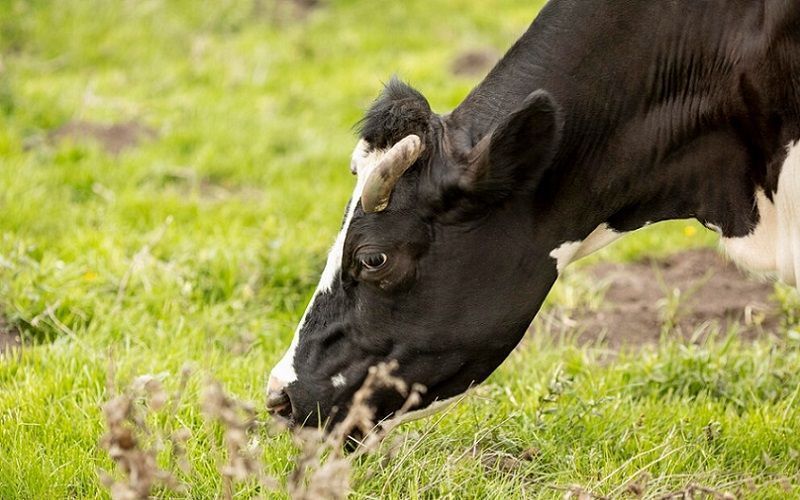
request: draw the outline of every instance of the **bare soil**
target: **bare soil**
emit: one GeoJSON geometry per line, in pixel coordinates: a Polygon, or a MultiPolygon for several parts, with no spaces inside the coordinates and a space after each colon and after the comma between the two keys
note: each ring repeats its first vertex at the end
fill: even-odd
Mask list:
{"type": "Polygon", "coordinates": [[[779,307],[772,298],[774,287],[771,283],[757,280],[744,274],[712,248],[680,252],[663,260],[647,260],[642,262],[625,264],[600,264],[586,270],[589,278],[602,281],[608,286],[601,306],[598,311],[578,310],[559,310],[542,315],[537,321],[550,322],[548,331],[576,335],[580,342],[586,343],[599,341],[611,348],[657,343],[662,334],[700,342],[716,331],[724,333],[736,325],[738,335],[748,341],[775,333],[780,326],[781,318],[779,307]]]}
{"type": "Polygon", "coordinates": [[[253,4],[253,12],[254,16],[265,18],[270,20],[279,24],[289,21],[302,21],[309,17],[313,12],[323,7],[327,0],[274,0],[270,1],[260,0],[255,0],[253,4]]]}
{"type": "Polygon", "coordinates": [[[56,142],[68,139],[76,142],[97,141],[108,153],[118,154],[127,149],[135,147],[145,140],[152,139],[157,136],[156,131],[149,127],[137,121],[130,121],[112,124],[102,124],[78,120],[69,122],[52,132],[49,137],[51,141],[56,142]]]}
{"type": "Polygon", "coordinates": [[[21,338],[18,330],[14,327],[8,324],[4,318],[0,317],[0,355],[21,345],[21,338]]]}
{"type": "Polygon", "coordinates": [[[451,72],[455,75],[472,77],[483,76],[495,65],[500,58],[500,54],[492,49],[478,49],[474,50],[468,50],[461,53],[451,62],[451,72]]]}

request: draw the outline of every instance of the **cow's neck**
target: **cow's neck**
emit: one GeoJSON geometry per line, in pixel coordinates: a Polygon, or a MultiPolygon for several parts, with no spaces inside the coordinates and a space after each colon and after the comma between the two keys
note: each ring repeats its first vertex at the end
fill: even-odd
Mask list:
{"type": "MultiPolygon", "coordinates": [[[[614,10],[609,2],[550,1],[532,26],[448,119],[476,142],[519,105],[528,94],[540,88],[549,91],[562,108],[566,120],[563,140],[555,164],[529,201],[542,218],[556,224],[563,242],[584,241],[598,228],[601,242],[609,238],[604,228],[620,234],[660,220],[695,218],[731,238],[749,234],[758,221],[757,197],[759,191],[774,192],[788,143],[799,135],[797,91],[779,90],[777,79],[796,81],[781,61],[769,77],[748,68],[761,67],[771,36],[754,37],[744,46],[737,34],[751,29],[760,12],[754,5],[739,4],[720,9],[713,3],[641,3],[614,10]],[[731,50],[724,50],[704,40],[720,40],[731,50]],[[697,42],[684,47],[672,42],[683,39],[697,42]],[[671,11],[691,8],[691,13],[671,11]],[[739,59],[725,59],[735,53],[739,59]],[[726,13],[722,23],[719,12],[726,13]]],[[[784,27],[777,21],[765,31],[781,31],[784,27]]]]}

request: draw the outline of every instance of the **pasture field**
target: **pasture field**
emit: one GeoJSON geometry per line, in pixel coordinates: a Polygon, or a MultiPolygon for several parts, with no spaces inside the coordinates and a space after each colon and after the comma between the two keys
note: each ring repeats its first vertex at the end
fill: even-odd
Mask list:
{"type": "MultiPolygon", "coordinates": [[[[404,0],[264,0],[209,2],[182,0],[0,0],[0,351],[21,337],[22,345],[0,355],[0,499],[107,498],[98,470],[115,469],[100,440],[106,431],[102,405],[140,376],[155,375],[169,392],[178,389],[184,365],[192,368],[182,397],[145,420],[154,434],[189,428],[186,457],[191,467],[175,473],[184,490],[153,489],[155,497],[214,498],[223,494],[221,431],[201,418],[201,393],[216,379],[238,400],[253,401],[258,421],[266,421],[264,388],[269,370],[285,350],[320,272],[354,180],[347,171],[356,121],[393,72],[420,88],[439,112],[450,110],[466,95],[492,61],[524,31],[542,2],[527,0],[404,0]]],[[[676,222],[654,226],[625,239],[566,272],[525,341],[487,382],[443,414],[398,428],[379,451],[352,461],[352,498],[674,498],[691,490],[699,497],[800,498],[800,298],[787,288],[749,284],[748,291],[770,297],[772,312],[747,307],[742,321],[683,323],[689,304],[712,304],[723,292],[739,298],[746,292],[673,288],[668,273],[645,259],[668,258],[676,265],[716,243],[715,236],[694,223],[676,222]],[[606,306],[614,274],[598,262],[628,263],[636,273],[654,273],[642,309],[656,315],[655,323],[635,322],[638,308],[628,307],[603,329],[607,341],[595,340],[580,329],[606,306]],[[648,328],[640,342],[625,318],[648,328]]],[[[265,473],[279,480],[278,492],[264,492],[252,478],[235,484],[234,498],[279,497],[299,451],[289,436],[257,425],[247,443],[257,449],[265,473]]],[[[168,442],[157,456],[162,467],[172,468],[168,442]]]]}

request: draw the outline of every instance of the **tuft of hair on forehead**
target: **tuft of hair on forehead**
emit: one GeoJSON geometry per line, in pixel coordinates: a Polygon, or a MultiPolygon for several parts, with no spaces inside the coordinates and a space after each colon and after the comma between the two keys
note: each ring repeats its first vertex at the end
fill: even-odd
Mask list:
{"type": "Polygon", "coordinates": [[[360,136],[369,143],[371,148],[383,149],[391,146],[410,134],[416,134],[425,142],[431,125],[432,110],[426,98],[418,91],[394,76],[385,86],[380,96],[376,99],[359,124],[360,136]]]}

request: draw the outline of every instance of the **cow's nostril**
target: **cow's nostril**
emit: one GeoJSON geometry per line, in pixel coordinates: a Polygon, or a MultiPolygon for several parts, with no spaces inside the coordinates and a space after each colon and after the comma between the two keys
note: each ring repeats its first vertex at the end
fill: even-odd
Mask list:
{"type": "Polygon", "coordinates": [[[270,414],[286,418],[290,417],[291,413],[291,403],[288,394],[283,390],[269,390],[267,401],[267,409],[270,414]]]}

